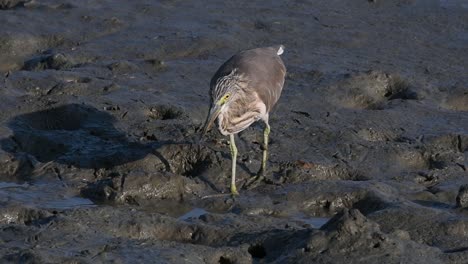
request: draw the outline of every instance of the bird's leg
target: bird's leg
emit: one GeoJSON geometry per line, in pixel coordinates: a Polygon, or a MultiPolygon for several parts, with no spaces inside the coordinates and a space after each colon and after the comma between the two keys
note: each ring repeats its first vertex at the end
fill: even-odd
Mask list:
{"type": "Polygon", "coordinates": [[[268,146],[270,130],[270,127],[268,123],[265,123],[264,134],[263,155],[262,164],[260,169],[258,173],[258,176],[266,176],[266,166],[268,158],[268,146]]]}
{"type": "Polygon", "coordinates": [[[266,172],[266,168],[268,157],[268,144],[270,131],[270,127],[268,123],[269,122],[265,122],[264,134],[263,151],[263,155],[262,164],[260,169],[257,174],[247,181],[244,185],[245,188],[251,188],[257,186],[260,182],[265,180],[266,172]]]}
{"type": "Polygon", "coordinates": [[[234,134],[231,134],[230,137],[230,146],[232,162],[232,168],[231,185],[230,187],[232,196],[233,195],[237,195],[239,194],[236,187],[236,167],[237,151],[237,147],[236,149],[234,134]]]}

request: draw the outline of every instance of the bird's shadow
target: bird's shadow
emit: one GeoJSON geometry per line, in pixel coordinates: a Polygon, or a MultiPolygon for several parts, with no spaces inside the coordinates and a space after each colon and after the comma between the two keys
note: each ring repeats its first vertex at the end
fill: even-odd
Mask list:
{"type": "MultiPolygon", "coordinates": [[[[161,161],[169,172],[170,168],[169,162],[157,150],[157,145],[129,141],[125,134],[114,126],[116,119],[108,113],[84,104],[68,104],[40,111],[15,116],[8,121],[7,126],[14,132],[11,136],[0,140],[0,147],[5,151],[11,154],[17,159],[26,159],[31,164],[32,160],[42,163],[55,162],[79,168],[94,169],[106,169],[141,159],[151,153],[161,161]]],[[[34,169],[34,165],[24,165],[17,173],[20,180],[27,180],[34,169]]]]}
{"type": "MultiPolygon", "coordinates": [[[[113,175],[112,169],[117,166],[122,165],[143,159],[149,155],[154,155],[157,160],[150,160],[157,163],[158,169],[192,178],[197,178],[217,192],[222,191],[214,182],[221,165],[217,163],[215,156],[218,151],[201,142],[186,142],[146,141],[142,143],[137,140],[132,141],[127,135],[115,126],[117,121],[113,115],[85,104],[67,104],[43,110],[14,116],[7,123],[8,128],[14,133],[10,136],[0,139],[0,146],[3,151],[10,153],[19,164],[13,173],[9,176],[1,175],[1,180],[22,182],[35,180],[37,176],[43,175],[47,169],[42,169],[49,164],[62,164],[68,168],[91,169],[96,173],[102,169],[109,170],[110,175],[113,175]],[[217,168],[207,172],[213,164],[217,168]],[[173,145],[168,149],[162,146],[173,145]],[[181,160],[180,155],[184,156],[181,160]]],[[[243,162],[238,162],[238,166],[250,176],[256,175],[243,162]]],[[[231,158],[228,152],[220,151],[221,155],[226,162],[231,158]]],[[[127,175],[122,175],[122,189],[127,175]]],[[[58,170],[55,165],[51,165],[53,171],[58,170]]],[[[58,177],[62,179],[59,172],[58,177]]]]}

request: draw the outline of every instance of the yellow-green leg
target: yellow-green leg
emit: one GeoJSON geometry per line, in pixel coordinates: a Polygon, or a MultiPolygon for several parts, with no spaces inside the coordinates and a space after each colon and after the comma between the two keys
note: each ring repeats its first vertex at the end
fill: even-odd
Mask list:
{"type": "Polygon", "coordinates": [[[266,172],[266,168],[268,157],[268,146],[270,130],[270,127],[268,123],[265,123],[263,149],[263,154],[262,165],[260,170],[258,174],[260,176],[265,176],[266,172]]]}
{"type": "Polygon", "coordinates": [[[257,174],[257,175],[254,176],[244,184],[245,189],[246,188],[250,188],[254,187],[264,180],[266,175],[268,156],[268,144],[269,140],[270,128],[269,123],[265,122],[264,134],[263,151],[263,155],[261,167],[257,174]]]}
{"type": "Polygon", "coordinates": [[[231,188],[231,194],[233,195],[237,195],[239,194],[236,187],[236,167],[237,151],[237,147],[236,149],[234,134],[231,134],[230,137],[230,146],[232,162],[232,168],[231,185],[230,190],[231,188]]]}

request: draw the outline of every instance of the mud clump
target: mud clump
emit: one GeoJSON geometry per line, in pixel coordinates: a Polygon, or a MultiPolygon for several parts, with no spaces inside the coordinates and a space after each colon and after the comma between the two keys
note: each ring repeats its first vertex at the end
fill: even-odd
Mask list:
{"type": "Polygon", "coordinates": [[[456,203],[457,207],[464,208],[468,207],[468,185],[462,185],[459,190],[456,199],[456,203]]]}
{"type": "Polygon", "coordinates": [[[45,54],[29,60],[24,63],[23,70],[30,71],[38,71],[50,69],[57,70],[62,70],[67,69],[73,67],[74,64],[72,60],[63,54],[58,53],[56,54],[45,54]]]}
{"type": "Polygon", "coordinates": [[[183,201],[185,197],[193,194],[185,190],[190,188],[190,180],[174,174],[166,173],[160,173],[151,175],[131,174],[122,176],[118,175],[97,181],[89,184],[81,190],[81,195],[98,203],[107,203],[111,202],[124,204],[139,205],[143,205],[154,202],[158,200],[162,200],[169,199],[175,201],[183,201]]]}
{"type": "Polygon", "coordinates": [[[145,60],[145,62],[150,65],[153,70],[157,72],[162,72],[166,71],[168,66],[167,65],[165,61],[157,59],[149,59],[145,60]]]}
{"type": "Polygon", "coordinates": [[[118,61],[120,62],[115,62],[108,65],[108,68],[115,74],[122,74],[134,72],[138,71],[138,66],[128,61],[118,61]]]}
{"type": "Polygon", "coordinates": [[[414,263],[441,263],[440,251],[426,246],[421,246],[412,241],[404,240],[394,236],[382,232],[378,224],[368,219],[357,210],[344,210],[339,213],[321,228],[321,232],[313,235],[309,238],[302,254],[294,258],[300,263],[312,262],[317,263],[333,262],[366,263],[374,263],[377,261],[385,263],[393,263],[396,261],[406,261],[414,263]],[[359,252],[364,249],[368,252],[362,256],[359,252]]]}

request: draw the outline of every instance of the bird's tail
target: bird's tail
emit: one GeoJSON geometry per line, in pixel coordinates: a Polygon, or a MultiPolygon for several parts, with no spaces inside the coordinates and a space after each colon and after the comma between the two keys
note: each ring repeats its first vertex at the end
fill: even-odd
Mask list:
{"type": "Polygon", "coordinates": [[[277,55],[282,55],[284,51],[285,47],[284,45],[279,45],[279,47],[277,51],[277,55]]]}

